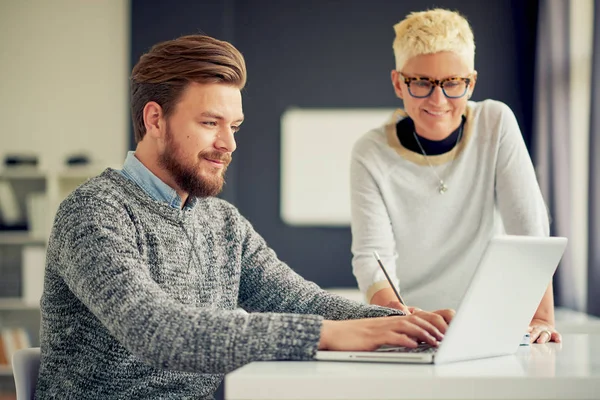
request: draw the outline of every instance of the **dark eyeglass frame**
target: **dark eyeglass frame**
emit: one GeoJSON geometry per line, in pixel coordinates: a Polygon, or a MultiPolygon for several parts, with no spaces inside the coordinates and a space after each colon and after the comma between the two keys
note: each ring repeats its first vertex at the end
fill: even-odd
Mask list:
{"type": "Polygon", "coordinates": [[[415,98],[426,98],[430,96],[434,91],[436,86],[440,86],[444,95],[448,98],[455,99],[464,97],[468,90],[471,80],[471,76],[465,77],[452,77],[441,80],[438,80],[426,77],[408,77],[399,72],[399,75],[403,78],[404,82],[407,86],[410,95],[415,98]],[[457,96],[449,96],[446,92],[444,88],[445,83],[452,81],[462,81],[466,83],[465,90],[461,95],[457,96]],[[428,81],[432,84],[430,92],[426,95],[422,96],[417,96],[412,93],[410,86],[411,83],[416,81],[428,81]]]}

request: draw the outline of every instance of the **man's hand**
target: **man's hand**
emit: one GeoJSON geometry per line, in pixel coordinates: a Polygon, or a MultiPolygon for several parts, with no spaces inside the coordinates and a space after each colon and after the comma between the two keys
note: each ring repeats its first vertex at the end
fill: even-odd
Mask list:
{"type": "Polygon", "coordinates": [[[426,320],[434,325],[439,329],[443,329],[444,334],[449,324],[455,315],[455,311],[452,309],[446,309],[438,310],[431,312],[424,311],[419,309],[415,309],[418,311],[414,311],[412,315],[414,315],[426,320]]]}
{"type": "Polygon", "coordinates": [[[374,294],[370,300],[370,304],[371,304],[397,309],[403,311],[407,315],[411,314],[410,308],[403,305],[399,302],[397,297],[394,291],[390,286],[385,288],[381,289],[374,294]]]}
{"type": "MultiPolygon", "coordinates": [[[[418,315],[397,316],[341,321],[324,321],[321,330],[321,338],[318,346],[320,350],[355,351],[372,351],[383,345],[417,347],[418,342],[425,342],[432,345],[437,346],[439,341],[443,339],[443,335],[448,325],[437,320],[435,324],[418,315]]],[[[443,317],[436,315],[443,321],[443,317]]]]}
{"type": "Polygon", "coordinates": [[[385,305],[385,307],[396,309],[403,311],[406,315],[410,315],[416,310],[421,310],[415,307],[409,307],[402,304],[398,301],[396,300],[390,302],[385,305]]]}
{"type": "Polygon", "coordinates": [[[408,307],[404,305],[397,301],[392,301],[385,306],[391,308],[397,309],[403,311],[407,315],[417,315],[426,320],[434,324],[439,329],[443,326],[444,332],[450,322],[455,315],[455,311],[452,309],[447,309],[437,310],[432,312],[428,312],[416,307],[408,307]]]}
{"type": "MultiPolygon", "coordinates": [[[[380,290],[374,294],[370,301],[371,304],[397,309],[403,311],[406,315],[410,315],[417,312],[421,312],[422,310],[416,307],[406,306],[400,303],[391,287],[387,287],[380,290]]],[[[448,309],[443,310],[433,311],[434,314],[438,314],[444,318],[447,324],[449,323],[455,313],[454,310],[448,309]]]]}
{"type": "Polygon", "coordinates": [[[546,343],[551,341],[559,343],[562,341],[562,337],[560,333],[554,329],[553,325],[547,321],[541,319],[537,319],[533,318],[528,329],[530,336],[530,343],[546,343]]]}

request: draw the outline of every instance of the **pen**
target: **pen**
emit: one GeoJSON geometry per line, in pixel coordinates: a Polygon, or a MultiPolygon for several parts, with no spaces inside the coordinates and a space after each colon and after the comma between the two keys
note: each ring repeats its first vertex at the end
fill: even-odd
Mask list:
{"type": "Polygon", "coordinates": [[[384,273],[386,278],[393,290],[400,303],[405,306],[407,306],[406,305],[399,293],[396,289],[395,286],[387,273],[385,267],[384,267],[378,254],[375,250],[373,254],[384,273]]]}

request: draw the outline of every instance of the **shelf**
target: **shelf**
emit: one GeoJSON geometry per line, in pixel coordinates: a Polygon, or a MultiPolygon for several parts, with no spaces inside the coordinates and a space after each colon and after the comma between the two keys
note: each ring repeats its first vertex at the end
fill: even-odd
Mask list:
{"type": "Polygon", "coordinates": [[[39,310],[39,304],[32,304],[26,303],[20,298],[0,298],[0,310],[6,310],[10,311],[17,310],[39,310]]]}
{"type": "Polygon", "coordinates": [[[90,178],[98,175],[103,172],[104,168],[89,166],[80,166],[78,167],[72,167],[63,169],[58,172],[57,175],[59,179],[73,179],[86,180],[90,178]]]}
{"type": "Polygon", "coordinates": [[[0,171],[0,179],[8,179],[6,180],[14,179],[46,179],[47,174],[43,171],[37,168],[33,167],[16,167],[12,168],[5,168],[0,171]]]}
{"type": "Polygon", "coordinates": [[[46,238],[32,237],[29,232],[23,231],[0,231],[0,246],[3,245],[45,245],[47,240],[46,238]]]}
{"type": "Polygon", "coordinates": [[[0,376],[12,376],[13,374],[12,367],[6,366],[0,366],[0,376]]]}
{"type": "Polygon", "coordinates": [[[106,166],[92,165],[85,165],[81,166],[65,167],[55,171],[50,171],[33,167],[29,168],[27,167],[5,168],[0,170],[0,180],[4,179],[8,180],[29,179],[46,179],[50,177],[55,177],[59,179],[76,179],[85,180],[100,174],[105,170],[106,166]]]}

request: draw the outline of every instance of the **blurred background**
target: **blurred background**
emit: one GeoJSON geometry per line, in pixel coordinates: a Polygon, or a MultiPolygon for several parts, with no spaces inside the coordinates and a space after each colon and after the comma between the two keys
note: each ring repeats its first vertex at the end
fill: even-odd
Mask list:
{"type": "MultiPolygon", "coordinates": [[[[347,120],[339,120],[339,130],[316,126],[305,134],[311,140],[293,148],[284,128],[285,116],[294,111],[332,112],[329,116],[386,111],[402,106],[392,90],[389,74],[394,67],[392,26],[411,12],[440,7],[459,11],[470,21],[475,35],[478,83],[472,100],[495,99],[507,103],[516,114],[552,216],[552,234],[570,237],[569,247],[555,278],[556,302],[562,308],[600,316],[600,208],[600,163],[596,156],[600,150],[600,55],[599,0],[368,0],[225,0],[219,1],[165,0],[0,0],[0,307],[0,337],[26,337],[30,345],[38,345],[39,304],[46,238],[58,202],[79,184],[108,166],[119,168],[134,143],[130,120],[128,79],[132,66],[153,44],[186,34],[203,33],[231,42],[245,55],[249,81],[243,93],[245,119],[222,197],[238,207],[281,258],[303,276],[324,287],[359,298],[351,268],[349,218],[286,218],[283,187],[303,184],[303,198],[341,210],[349,209],[345,192],[349,155],[345,153],[355,133],[347,120]],[[326,181],[310,172],[316,156],[321,159],[323,176],[331,180],[332,193],[326,181]],[[295,152],[297,157],[291,167],[283,155],[295,152]],[[285,174],[285,167],[300,173],[285,174]]],[[[10,377],[10,367],[0,358],[0,376],[10,377]]],[[[10,379],[0,379],[0,391],[10,392],[10,379]]]]}

